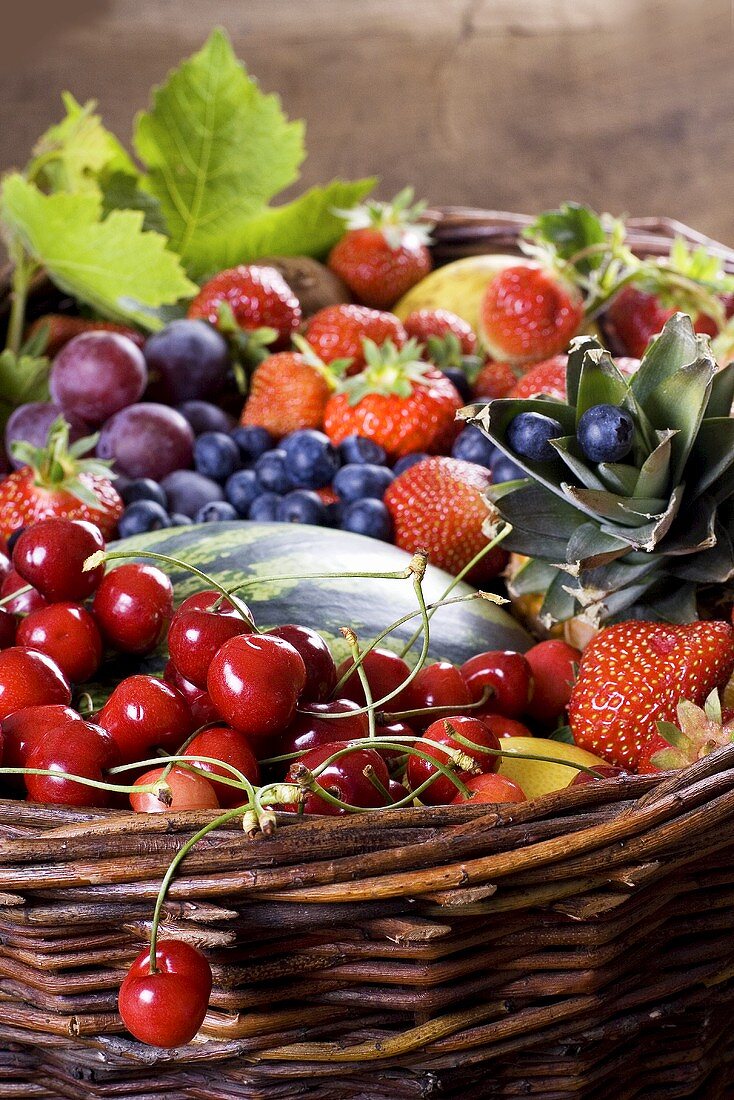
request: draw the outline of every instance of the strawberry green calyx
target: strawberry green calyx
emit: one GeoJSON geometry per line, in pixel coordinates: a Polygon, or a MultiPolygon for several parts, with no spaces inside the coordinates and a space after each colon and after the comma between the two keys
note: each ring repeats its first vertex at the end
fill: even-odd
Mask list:
{"type": "Polygon", "coordinates": [[[336,359],[327,364],[318,355],[305,338],[298,334],[293,334],[292,341],[295,347],[302,356],[306,364],[319,373],[332,391],[337,389],[338,379],[343,377],[353,362],[352,357],[340,358],[336,359]]]}
{"type": "Polygon", "coordinates": [[[334,209],[333,213],[344,220],[348,230],[373,229],[381,231],[391,249],[400,249],[404,236],[408,230],[412,236],[417,236],[423,244],[430,244],[433,224],[421,220],[427,204],[423,201],[413,204],[414,192],[413,187],[406,187],[390,202],[370,200],[349,210],[334,209]]]}
{"type": "Polygon", "coordinates": [[[657,729],[660,736],[667,743],[667,747],[661,748],[650,757],[650,762],[660,770],[674,770],[685,766],[734,741],[734,719],[723,720],[719,693],[715,690],[707,697],[703,709],[688,700],[682,700],[677,707],[678,727],[669,722],[657,722],[657,729]]]}
{"type": "Polygon", "coordinates": [[[46,444],[44,448],[35,447],[24,441],[16,441],[11,448],[13,457],[32,468],[35,474],[34,485],[47,490],[64,490],[84,503],[96,508],[101,507],[99,497],[79,478],[82,473],[104,477],[111,481],[116,476],[110,469],[111,463],[97,458],[82,458],[97,445],[98,434],[84,437],[69,445],[69,424],[60,416],[50,427],[46,444]]]}
{"type": "Polygon", "coordinates": [[[420,360],[421,345],[415,340],[410,340],[400,349],[389,339],[379,347],[371,340],[365,337],[363,341],[366,363],[365,371],[344,380],[338,389],[348,397],[349,404],[353,406],[369,395],[394,396],[406,398],[411,396],[414,385],[429,385],[435,369],[433,365],[420,360]]]}
{"type": "Polygon", "coordinates": [[[458,337],[454,333],[449,332],[442,336],[430,335],[426,342],[425,356],[433,364],[441,370],[454,368],[463,371],[470,383],[474,382],[484,366],[484,359],[478,355],[463,353],[458,337]]]}

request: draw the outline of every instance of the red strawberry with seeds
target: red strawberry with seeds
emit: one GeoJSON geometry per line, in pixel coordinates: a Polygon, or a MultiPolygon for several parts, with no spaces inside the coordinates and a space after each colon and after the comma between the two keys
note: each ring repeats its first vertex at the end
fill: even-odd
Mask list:
{"type": "Polygon", "coordinates": [[[356,373],[365,366],[363,339],[370,339],[379,347],[389,339],[400,349],[408,339],[404,326],[394,314],[354,304],[326,306],[312,316],[305,331],[305,338],[323,362],[329,364],[339,359],[351,359],[350,373],[356,373]]]}
{"type": "MultiPolygon", "coordinates": [[[[489,516],[484,496],[491,481],[491,473],[484,468],[461,460],[445,457],[432,457],[415,464],[398,476],[388,489],[384,499],[394,523],[396,545],[411,553],[421,549],[427,550],[430,562],[455,575],[489,542],[482,527],[489,516]]],[[[497,576],[508,558],[500,547],[490,551],[467,576],[475,583],[497,576]]]]}
{"type": "Polygon", "coordinates": [[[489,360],[482,367],[474,380],[472,388],[473,397],[477,399],[492,399],[506,397],[517,383],[517,377],[508,363],[500,361],[489,360]]]}
{"type": "Polygon", "coordinates": [[[443,339],[448,335],[454,335],[459,343],[460,350],[463,355],[474,355],[477,348],[477,337],[470,325],[461,317],[451,311],[440,309],[422,309],[411,312],[403,323],[408,336],[424,344],[432,337],[443,339]]]}
{"type": "Polygon", "coordinates": [[[734,667],[734,628],[730,623],[707,621],[678,625],[633,620],[611,626],[598,633],[584,651],[578,675],[569,703],[569,722],[577,745],[628,769],[636,767],[650,739],[656,735],[656,722],[675,720],[678,705],[684,698],[700,705],[713,689],[726,683],[734,667]]]}
{"type": "Polygon", "coordinates": [[[514,384],[506,396],[512,398],[530,398],[542,394],[566,401],[566,382],[567,356],[563,354],[544,360],[530,367],[514,384]]]}
{"type": "Polygon", "coordinates": [[[687,700],[681,700],[676,711],[676,724],[661,722],[641,753],[637,771],[641,774],[649,774],[659,771],[677,769],[688,765],[717,749],[731,744],[734,739],[734,721],[730,712],[723,711],[717,691],[712,691],[702,708],[687,700]]]}
{"type": "Polygon", "coordinates": [[[189,305],[187,317],[205,320],[216,327],[228,328],[227,319],[223,319],[223,313],[229,313],[239,329],[249,332],[271,327],[278,335],[272,346],[278,350],[288,346],[291,336],[299,327],[301,320],[301,309],[297,298],[279,271],[272,267],[252,265],[241,265],[220,272],[207,282],[189,305]]]}
{"type": "Polygon", "coordinates": [[[483,342],[494,359],[520,362],[546,359],[565,350],[583,320],[583,299],[575,287],[562,281],[554,272],[538,267],[521,264],[501,270],[488,284],[480,306],[480,314],[483,342]]]}
{"type": "Polygon", "coordinates": [[[339,360],[328,366],[321,360],[305,341],[298,339],[299,351],[284,351],[268,357],[256,369],[251,379],[250,392],[241,414],[240,424],[265,428],[277,439],[301,429],[322,429],[326,404],[336,387],[337,372],[346,367],[346,362],[339,360]]]}
{"type": "MultiPolygon", "coordinates": [[[[613,300],[607,312],[607,318],[630,356],[641,358],[645,351],[650,340],[660,332],[665,324],[677,312],[675,307],[666,308],[657,295],[642,290],[634,286],[626,286],[613,300]]],[[[694,319],[694,327],[697,332],[715,336],[718,331],[718,326],[714,318],[700,312],[694,319]]]]}

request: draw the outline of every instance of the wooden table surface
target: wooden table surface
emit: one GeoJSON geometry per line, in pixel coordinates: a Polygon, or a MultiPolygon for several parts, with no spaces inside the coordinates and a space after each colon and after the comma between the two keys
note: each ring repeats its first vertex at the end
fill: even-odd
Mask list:
{"type": "Polygon", "coordinates": [[[340,174],[379,173],[387,196],[409,181],[433,203],[455,202],[513,210],[536,210],[572,197],[621,213],[674,215],[729,243],[734,242],[734,74],[731,0],[62,0],[29,0],[14,6],[0,41],[0,167],[21,163],[35,137],[58,113],[58,93],[67,86],[81,99],[97,97],[107,121],[127,141],[133,112],[146,104],[148,87],[201,43],[214,23],[228,27],[239,53],[267,90],[280,90],[289,114],[307,119],[309,156],[302,178],[309,184],[340,174]]]}

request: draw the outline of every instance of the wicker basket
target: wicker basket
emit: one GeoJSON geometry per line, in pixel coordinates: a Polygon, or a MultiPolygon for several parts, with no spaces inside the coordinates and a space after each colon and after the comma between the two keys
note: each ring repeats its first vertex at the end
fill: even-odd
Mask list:
{"type": "MultiPolygon", "coordinates": [[[[116,1011],[116,993],[127,966],[148,939],[154,896],[171,857],[208,815],[150,816],[0,802],[0,1097],[243,1100],[312,1097],[324,1100],[396,1100],[425,1097],[579,1098],[583,1100],[690,1097],[713,1100],[734,1095],[734,1044],[730,1024],[734,992],[734,746],[669,777],[632,777],[579,787],[515,806],[414,809],[298,822],[284,814],[275,837],[248,840],[236,825],[208,835],[186,860],[169,894],[163,931],[206,948],[215,973],[211,1007],[199,1038],[183,1050],[159,1051],[129,1040],[116,1011]]],[[[440,215],[435,253],[441,262],[474,252],[515,249],[522,217],[451,209],[440,215]]],[[[734,253],[672,222],[634,221],[634,246],[648,255],[664,251],[675,233],[717,250],[734,271],[734,253]]],[[[48,309],[48,287],[38,289],[48,309]]]]}

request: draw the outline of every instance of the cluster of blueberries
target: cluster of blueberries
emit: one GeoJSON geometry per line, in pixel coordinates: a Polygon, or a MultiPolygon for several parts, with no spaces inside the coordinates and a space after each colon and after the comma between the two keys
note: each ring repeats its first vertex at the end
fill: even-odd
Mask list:
{"type": "MultiPolygon", "coordinates": [[[[405,456],[390,466],[384,449],[372,440],[354,435],[335,448],[323,432],[307,429],[296,431],[278,442],[262,427],[240,426],[227,431],[208,427],[195,437],[194,469],[173,471],[159,483],[147,478],[131,479],[119,478],[116,485],[126,506],[118,526],[120,538],[185,524],[246,519],[258,522],[289,522],[335,527],[390,542],[393,522],[382,498],[395,477],[427,456],[420,451],[405,456]],[[318,491],[329,487],[338,499],[332,502],[324,501],[318,491]]],[[[495,481],[523,475],[476,428],[466,427],[457,438],[451,455],[492,469],[495,481]]]]}

